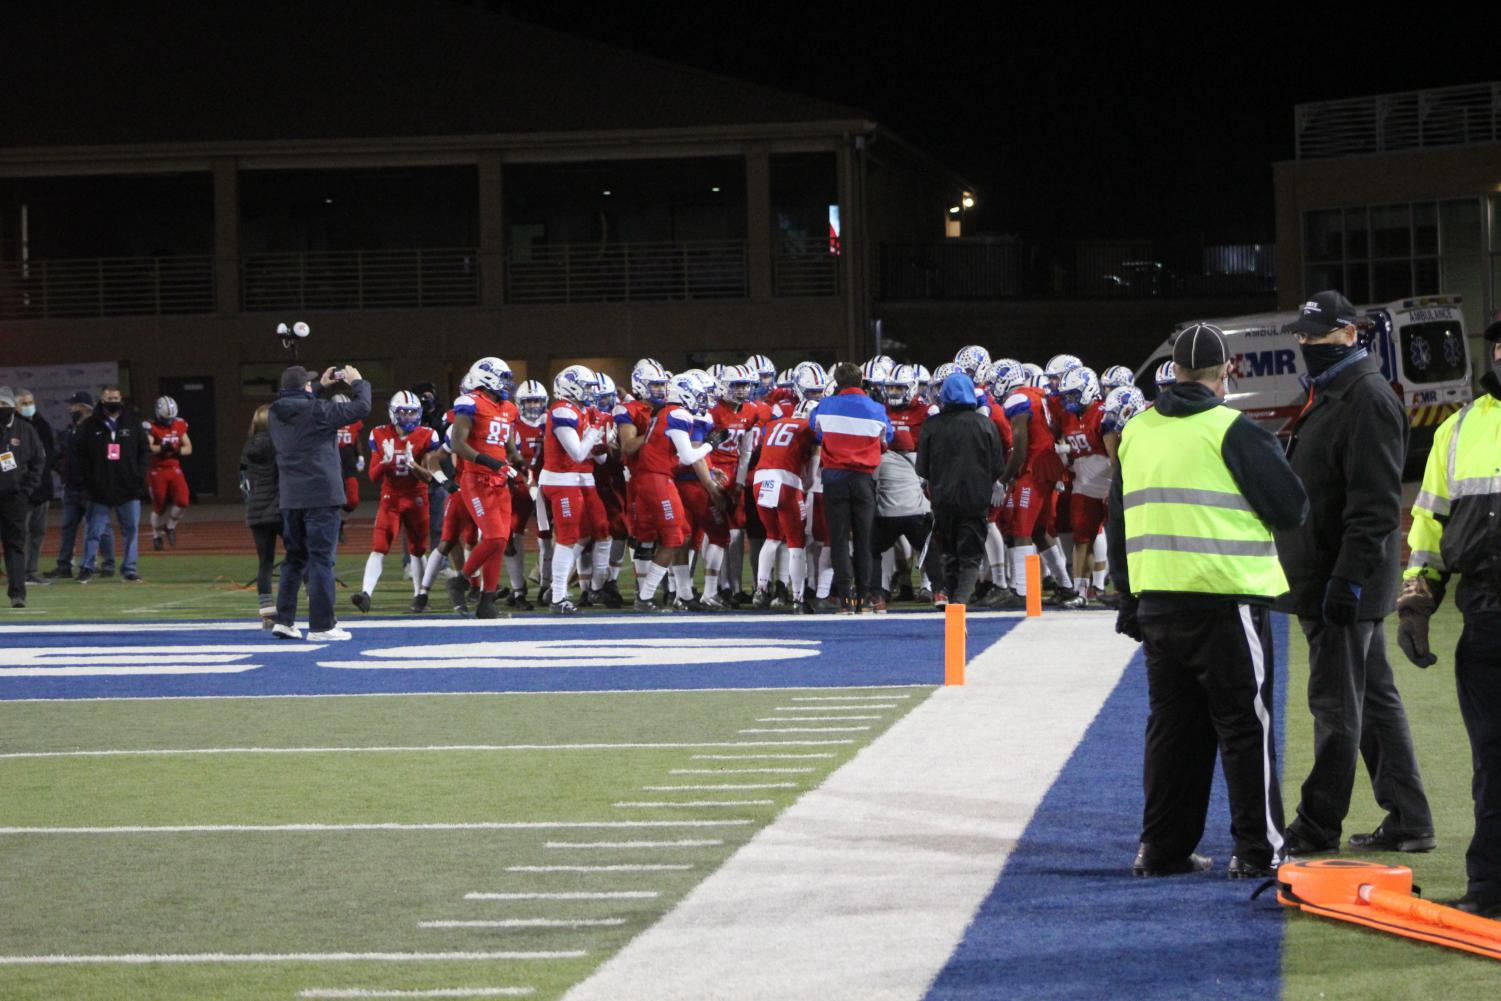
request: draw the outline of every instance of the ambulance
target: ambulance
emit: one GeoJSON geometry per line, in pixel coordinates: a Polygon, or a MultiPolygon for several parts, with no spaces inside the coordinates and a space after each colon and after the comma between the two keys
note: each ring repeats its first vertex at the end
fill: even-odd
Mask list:
{"type": "MultiPolygon", "coordinates": [[[[1386,304],[1362,307],[1361,339],[1380,360],[1383,373],[1407,409],[1411,430],[1408,449],[1409,469],[1422,467],[1438,424],[1472,399],[1472,372],[1459,295],[1411,297],[1386,304]]],[[[1244,412],[1281,437],[1286,438],[1309,396],[1303,380],[1306,370],[1296,336],[1281,332],[1300,315],[1296,310],[1207,320],[1224,330],[1235,365],[1225,402],[1244,412]]],[[[1155,393],[1154,374],[1163,361],[1170,360],[1173,337],[1169,337],[1136,373],[1136,383],[1150,399],[1155,393]]]]}

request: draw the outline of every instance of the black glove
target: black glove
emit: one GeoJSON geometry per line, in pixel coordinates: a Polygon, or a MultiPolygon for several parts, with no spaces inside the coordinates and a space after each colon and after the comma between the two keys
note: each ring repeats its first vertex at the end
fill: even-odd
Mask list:
{"type": "Polygon", "coordinates": [[[500,472],[505,468],[506,464],[504,461],[492,455],[484,453],[479,453],[476,460],[489,469],[494,472],[500,472]]]}
{"type": "Polygon", "coordinates": [[[1421,575],[1407,579],[1397,603],[1399,619],[1398,630],[1398,644],[1411,663],[1425,669],[1438,661],[1432,653],[1429,644],[1429,620],[1442,598],[1445,589],[1441,583],[1435,583],[1421,575]]]}
{"type": "Polygon", "coordinates": [[[1116,620],[1115,631],[1139,642],[1143,641],[1143,636],[1137,615],[1138,607],[1138,600],[1131,594],[1122,594],[1116,620]]]}
{"type": "Polygon", "coordinates": [[[706,443],[716,448],[725,441],[729,434],[729,430],[725,428],[717,428],[707,434],[705,438],[706,443]]]}
{"type": "Polygon", "coordinates": [[[1322,617],[1325,624],[1339,626],[1354,625],[1357,619],[1359,602],[1362,591],[1361,585],[1347,579],[1332,576],[1326,584],[1322,608],[1322,617]]]}

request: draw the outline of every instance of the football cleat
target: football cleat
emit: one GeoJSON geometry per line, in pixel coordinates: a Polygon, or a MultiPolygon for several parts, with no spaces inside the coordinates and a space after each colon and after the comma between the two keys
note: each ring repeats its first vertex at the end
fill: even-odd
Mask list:
{"type": "Polygon", "coordinates": [[[624,605],[624,599],[619,590],[618,583],[613,580],[607,580],[602,588],[598,593],[604,606],[610,609],[621,609],[624,605]]]}
{"type": "Polygon", "coordinates": [[[770,591],[764,588],[757,588],[753,596],[751,604],[754,609],[759,610],[769,610],[772,605],[772,597],[770,591]]]}
{"type": "Polygon", "coordinates": [[[478,619],[494,619],[499,617],[499,612],[496,605],[497,597],[494,592],[482,592],[474,612],[474,617],[478,619]]]}
{"type": "Polygon", "coordinates": [[[152,538],[152,547],[154,551],[161,551],[164,547],[164,541],[163,536],[159,534],[155,534],[152,538]]]}
{"type": "Polygon", "coordinates": [[[592,607],[595,603],[594,596],[594,592],[588,587],[581,587],[581,600],[577,603],[580,608],[592,607]]]}
{"type": "Polygon", "coordinates": [[[452,609],[461,616],[468,615],[468,584],[466,579],[460,576],[455,576],[445,581],[452,609]]]}
{"type": "Polygon", "coordinates": [[[366,593],[362,591],[351,595],[351,603],[359,610],[363,613],[368,613],[371,606],[370,596],[366,593]]]}
{"type": "Polygon", "coordinates": [[[508,601],[509,605],[519,611],[533,611],[535,606],[527,599],[525,589],[512,592],[508,601]]]}
{"type": "Polygon", "coordinates": [[[169,547],[175,548],[177,544],[176,535],[176,528],[169,526],[164,530],[169,547]]]}
{"type": "Polygon", "coordinates": [[[565,598],[561,601],[550,604],[551,613],[555,615],[569,615],[578,613],[578,607],[571,601],[565,598]]]}
{"type": "Polygon", "coordinates": [[[637,597],[632,606],[634,611],[657,614],[665,613],[674,610],[669,607],[660,607],[652,601],[637,597]]]}
{"type": "Polygon", "coordinates": [[[686,600],[681,597],[674,598],[672,608],[676,611],[683,611],[700,612],[708,610],[701,600],[695,597],[690,597],[686,600]]]}
{"type": "Polygon", "coordinates": [[[726,597],[726,592],[722,591],[714,594],[706,594],[701,601],[702,606],[707,610],[714,611],[724,611],[729,610],[733,607],[730,602],[726,597]]]}
{"type": "Polygon", "coordinates": [[[429,601],[429,595],[425,593],[421,593],[414,596],[409,609],[410,613],[417,614],[425,612],[429,601]]]}

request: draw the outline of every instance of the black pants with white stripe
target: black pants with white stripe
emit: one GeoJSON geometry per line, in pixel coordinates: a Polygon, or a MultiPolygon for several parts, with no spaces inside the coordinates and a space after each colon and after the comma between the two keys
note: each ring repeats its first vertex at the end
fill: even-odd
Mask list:
{"type": "Polygon", "coordinates": [[[1460,708],[1472,749],[1475,830],[1466,855],[1469,894],[1488,902],[1501,902],[1501,596],[1485,595],[1462,579],[1455,601],[1464,614],[1464,627],[1455,654],[1455,673],[1460,708]]]}
{"type": "Polygon", "coordinates": [[[1268,608],[1226,601],[1167,616],[1141,617],[1150,704],[1144,763],[1145,804],[1141,839],[1154,863],[1182,858],[1196,848],[1204,831],[1217,750],[1220,756],[1227,784],[1236,855],[1243,861],[1267,866],[1282,847],[1283,811],[1277,776],[1273,722],[1273,663],[1268,608]]]}

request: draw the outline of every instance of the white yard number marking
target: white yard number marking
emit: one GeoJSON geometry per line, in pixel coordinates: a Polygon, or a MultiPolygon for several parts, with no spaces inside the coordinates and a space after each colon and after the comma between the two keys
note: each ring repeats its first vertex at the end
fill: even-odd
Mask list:
{"type": "Polygon", "coordinates": [[[256,645],[146,646],[123,646],[15,647],[0,650],[0,678],[161,675],[185,675],[241,673],[263,666],[258,662],[264,656],[305,653],[323,649],[323,645],[277,646],[256,645]]]}
{"type": "Polygon", "coordinates": [[[791,443],[798,429],[794,423],[780,423],[770,436],[766,444],[771,447],[786,447],[791,443]]]}
{"type": "Polygon", "coordinates": [[[407,646],[362,651],[363,659],[319,662],[319,667],[358,670],[487,668],[496,669],[552,667],[649,667],[712,663],[741,663],[753,661],[787,662],[819,656],[822,641],[749,638],[655,638],[651,639],[567,639],[532,641],[484,642],[407,646]]]}

